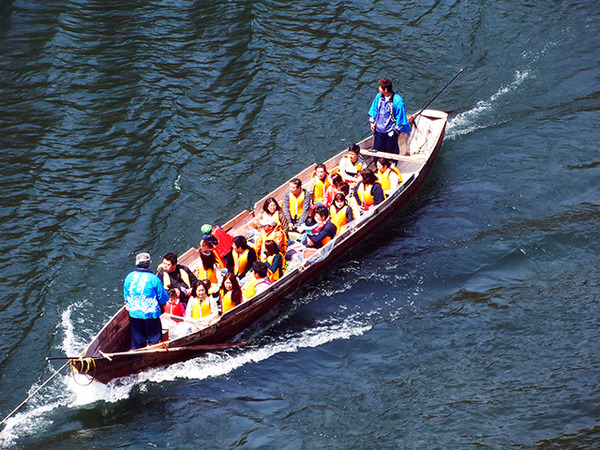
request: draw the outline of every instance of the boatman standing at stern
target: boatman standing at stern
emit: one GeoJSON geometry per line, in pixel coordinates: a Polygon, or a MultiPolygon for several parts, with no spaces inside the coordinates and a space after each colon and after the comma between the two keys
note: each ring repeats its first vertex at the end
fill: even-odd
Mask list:
{"type": "Polygon", "coordinates": [[[162,329],[160,317],[165,305],[168,301],[169,297],[160,279],[149,269],[151,262],[150,255],[146,253],[141,253],[136,256],[136,270],[127,275],[124,284],[124,291],[125,307],[129,313],[131,336],[131,346],[133,350],[158,343],[161,339],[162,329]]]}
{"type": "Polygon", "coordinates": [[[413,116],[407,116],[404,103],[402,97],[393,91],[392,83],[390,79],[384,78],[379,81],[379,94],[376,95],[369,111],[369,118],[371,129],[375,133],[373,148],[377,151],[399,154],[398,138],[401,133],[411,133],[411,127],[409,123],[413,118],[413,116]]]}

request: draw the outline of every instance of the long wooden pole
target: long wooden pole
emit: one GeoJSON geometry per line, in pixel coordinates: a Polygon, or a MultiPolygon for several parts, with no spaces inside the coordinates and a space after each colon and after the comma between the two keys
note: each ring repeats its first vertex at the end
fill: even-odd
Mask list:
{"type": "Polygon", "coordinates": [[[413,116],[410,122],[411,125],[417,117],[423,113],[423,112],[450,84],[464,71],[464,68],[461,68],[458,72],[441,90],[428,102],[426,106],[422,108],[419,112],[414,115],[413,116]]]}

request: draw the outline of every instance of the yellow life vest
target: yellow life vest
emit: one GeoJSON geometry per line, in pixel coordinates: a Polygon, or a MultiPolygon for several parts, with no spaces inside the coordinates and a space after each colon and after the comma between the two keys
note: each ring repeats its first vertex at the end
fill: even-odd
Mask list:
{"type": "Polygon", "coordinates": [[[391,183],[389,177],[391,171],[395,172],[398,176],[398,185],[402,184],[402,179],[401,175],[399,171],[396,167],[391,167],[386,169],[383,173],[379,172],[377,174],[380,183],[385,193],[391,189],[391,183]]]}
{"type": "Polygon", "coordinates": [[[191,298],[188,301],[188,307],[191,306],[192,308],[191,315],[192,319],[196,320],[200,318],[200,302],[197,298],[193,297],[189,297],[191,298]]]}
{"type": "Polygon", "coordinates": [[[244,286],[242,289],[242,291],[244,298],[249,299],[256,295],[256,287],[258,284],[265,283],[269,284],[268,283],[267,279],[259,279],[254,276],[252,276],[244,286]]]}
{"type": "Polygon", "coordinates": [[[198,269],[198,279],[203,280],[203,279],[207,279],[212,283],[210,284],[214,285],[218,284],[217,272],[215,268],[213,267],[208,269],[204,269],[202,265],[202,263],[198,269]]]}
{"type": "MultiPolygon", "coordinates": [[[[314,187],[312,199],[313,199],[313,203],[323,203],[326,190],[331,184],[327,176],[324,181],[317,179],[314,187]]],[[[316,175],[313,173],[313,177],[316,175]]]]}
{"type": "Polygon", "coordinates": [[[340,233],[341,229],[347,224],[347,218],[346,214],[349,206],[346,204],[338,211],[334,204],[330,208],[330,215],[331,221],[337,228],[336,235],[340,233]]]}
{"type": "Polygon", "coordinates": [[[291,218],[296,220],[300,218],[302,215],[304,203],[305,191],[306,190],[302,189],[299,197],[295,197],[293,193],[289,192],[289,206],[290,214],[291,218]]]}
{"type": "Polygon", "coordinates": [[[277,222],[278,225],[282,225],[280,218],[280,213],[281,212],[277,211],[273,214],[269,214],[268,212],[264,211],[263,210],[262,218],[263,220],[272,218],[273,219],[277,222]]]}
{"type": "Polygon", "coordinates": [[[232,291],[227,291],[224,295],[222,290],[220,294],[221,298],[222,306],[223,310],[223,314],[230,310],[236,306],[233,302],[232,299],[232,291]]]}
{"type": "Polygon", "coordinates": [[[212,311],[209,297],[206,297],[201,303],[199,299],[193,297],[188,300],[191,302],[192,308],[191,315],[192,319],[197,320],[202,317],[206,317],[211,315],[212,311]]]}
{"type": "MultiPolygon", "coordinates": [[[[283,276],[284,271],[283,266],[284,257],[280,252],[279,254],[282,258],[282,267],[278,268],[275,272],[272,272],[269,268],[268,272],[270,276],[271,281],[276,281],[283,276]]],[[[267,261],[271,266],[273,263],[274,259],[276,255],[272,255],[267,257],[267,261]]]]}
{"type": "MultiPolygon", "coordinates": [[[[182,268],[180,268],[180,274],[181,278],[186,285],[187,285],[190,289],[191,285],[188,273],[182,268]]],[[[165,288],[171,284],[171,280],[168,272],[166,272],[163,268],[163,284],[165,288]]]]}
{"type": "MultiPolygon", "coordinates": [[[[374,185],[370,185],[368,189],[369,190],[365,189],[365,187],[364,183],[360,183],[360,184],[357,190],[357,193],[360,200],[363,205],[370,206],[374,204],[374,198],[372,194],[372,190],[374,185]]],[[[375,184],[380,184],[377,182],[375,182],[375,184]]]]}
{"type": "MultiPolygon", "coordinates": [[[[352,162],[347,154],[342,157],[342,161],[343,159],[347,159],[348,165],[353,166],[354,166],[359,173],[362,169],[363,168],[359,161],[361,160],[359,159],[358,158],[356,163],[352,163],[352,162]]],[[[341,160],[340,161],[341,163],[341,160]]]]}
{"type": "Polygon", "coordinates": [[[248,261],[249,249],[247,249],[242,252],[242,254],[238,254],[235,250],[232,253],[234,261],[234,272],[236,276],[238,276],[245,271],[248,261]]]}
{"type": "Polygon", "coordinates": [[[212,312],[210,301],[210,299],[211,298],[207,297],[202,301],[201,306],[201,317],[205,317],[209,316],[212,312]]]}
{"type": "Polygon", "coordinates": [[[285,254],[286,251],[287,241],[285,234],[278,228],[274,228],[268,236],[264,229],[261,229],[260,234],[259,242],[261,243],[261,249],[256,249],[257,253],[260,252],[260,255],[262,255],[265,249],[264,247],[266,240],[273,240],[280,247],[280,251],[285,254]],[[278,235],[280,239],[274,239],[278,235]]]}

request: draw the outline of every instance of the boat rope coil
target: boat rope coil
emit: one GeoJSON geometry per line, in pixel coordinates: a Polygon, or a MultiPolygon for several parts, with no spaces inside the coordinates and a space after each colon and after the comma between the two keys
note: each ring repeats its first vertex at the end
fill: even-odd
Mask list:
{"type": "Polygon", "coordinates": [[[96,373],[96,364],[94,359],[90,357],[84,359],[82,356],[78,358],[70,360],[71,370],[74,381],[78,384],[84,386],[88,385],[92,383],[95,377],[96,373]],[[87,375],[91,377],[89,383],[84,384],[78,383],[75,377],[76,374],[87,375]],[[92,371],[92,374],[89,372],[92,371]]]}

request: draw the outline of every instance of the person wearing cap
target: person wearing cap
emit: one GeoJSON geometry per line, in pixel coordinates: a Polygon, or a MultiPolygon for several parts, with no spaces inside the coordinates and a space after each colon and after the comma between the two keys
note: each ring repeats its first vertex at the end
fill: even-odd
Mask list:
{"type": "Polygon", "coordinates": [[[124,283],[124,291],[125,307],[128,311],[131,331],[131,348],[134,350],[158,343],[161,339],[162,329],[160,318],[165,305],[168,301],[169,297],[160,279],[150,271],[151,259],[149,253],[139,253],[135,261],[137,269],[126,276],[124,283]]]}
{"type": "Polygon", "coordinates": [[[261,231],[253,246],[260,260],[264,261],[266,257],[264,253],[265,252],[264,243],[268,240],[273,240],[279,247],[281,253],[285,254],[286,250],[286,244],[287,242],[285,234],[282,230],[281,227],[273,217],[267,217],[260,220],[261,231]]]}
{"type": "Polygon", "coordinates": [[[374,150],[388,153],[399,154],[399,147],[398,143],[399,135],[403,133],[411,133],[410,121],[412,121],[413,116],[407,116],[404,103],[402,97],[393,91],[391,79],[384,78],[379,81],[379,92],[375,97],[368,112],[371,130],[374,132],[374,141],[373,146],[374,150]]]}
{"type": "Polygon", "coordinates": [[[176,290],[184,307],[186,307],[188,299],[191,294],[191,287],[197,282],[197,278],[190,269],[186,266],[178,264],[178,259],[177,254],[170,252],[164,255],[163,260],[156,275],[162,280],[164,288],[176,290]]]}
{"type": "Polygon", "coordinates": [[[218,264],[221,269],[227,269],[232,272],[234,265],[233,257],[231,251],[231,243],[227,242],[220,244],[227,246],[227,252],[220,256],[218,251],[219,241],[213,233],[215,231],[221,231],[221,233],[226,233],[219,227],[214,227],[209,224],[205,224],[200,228],[203,235],[199,245],[197,249],[199,253],[205,250],[210,250],[214,255],[218,264]]]}
{"type": "Polygon", "coordinates": [[[346,154],[341,159],[339,165],[339,172],[343,180],[351,185],[355,185],[360,181],[359,172],[366,167],[366,163],[364,159],[360,154],[360,147],[356,144],[351,144],[348,149],[346,154]]]}
{"type": "Polygon", "coordinates": [[[201,247],[210,246],[215,246],[219,243],[218,242],[217,238],[211,234],[211,232],[213,228],[210,224],[205,224],[201,226],[201,231],[203,235],[200,244],[201,247]]]}

